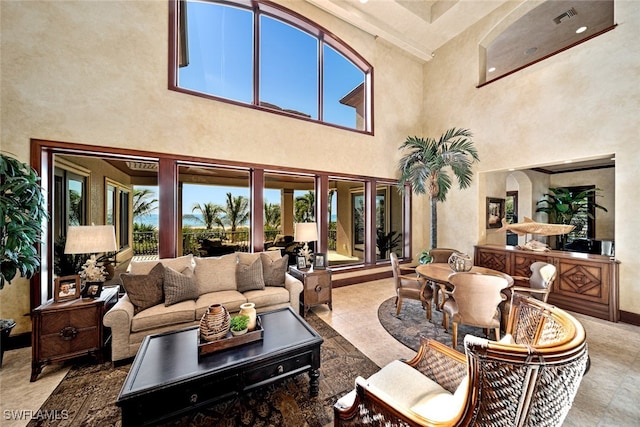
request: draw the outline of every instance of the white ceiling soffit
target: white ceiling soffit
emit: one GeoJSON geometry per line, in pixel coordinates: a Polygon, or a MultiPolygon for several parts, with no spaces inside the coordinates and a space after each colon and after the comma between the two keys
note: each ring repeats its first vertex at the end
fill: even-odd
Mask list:
{"type": "Polygon", "coordinates": [[[503,0],[368,0],[365,4],[358,0],[305,0],[310,3],[370,34],[381,38],[403,50],[425,61],[431,60],[436,50],[507,1],[503,0]]]}

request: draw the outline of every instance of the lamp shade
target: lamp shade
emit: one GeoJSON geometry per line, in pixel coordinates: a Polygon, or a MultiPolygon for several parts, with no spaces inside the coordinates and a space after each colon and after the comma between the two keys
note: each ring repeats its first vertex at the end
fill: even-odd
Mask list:
{"type": "Polygon", "coordinates": [[[68,228],[64,254],[71,254],[98,253],[107,252],[112,252],[117,250],[115,235],[115,230],[113,225],[93,225],[89,226],[71,226],[68,228]]]}
{"type": "Polygon", "coordinates": [[[314,222],[310,223],[295,223],[294,238],[297,242],[306,242],[317,241],[318,239],[317,224],[314,222]]]}

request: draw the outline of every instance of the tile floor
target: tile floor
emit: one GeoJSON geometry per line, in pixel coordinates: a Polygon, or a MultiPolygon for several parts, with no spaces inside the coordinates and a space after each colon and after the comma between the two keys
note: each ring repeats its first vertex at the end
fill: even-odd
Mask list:
{"type": "MultiPolygon", "coordinates": [[[[586,328],[591,358],[591,369],[584,378],[573,406],[564,425],[569,427],[612,426],[640,426],[640,327],[620,323],[616,324],[582,315],[576,315],[586,328]]],[[[415,353],[392,338],[377,321],[377,309],[381,302],[394,295],[392,279],[386,279],[333,289],[333,312],[323,305],[312,309],[315,313],[339,332],[378,365],[382,366],[398,358],[411,358],[415,353]]],[[[60,365],[47,366],[37,381],[29,383],[31,354],[30,347],[6,352],[0,375],[0,425],[10,427],[26,426],[31,411],[37,411],[69,369],[60,365]]]]}

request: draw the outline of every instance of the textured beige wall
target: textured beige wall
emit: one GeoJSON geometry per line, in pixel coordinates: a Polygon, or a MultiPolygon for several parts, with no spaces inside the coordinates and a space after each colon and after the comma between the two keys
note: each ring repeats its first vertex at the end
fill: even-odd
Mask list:
{"type": "Polygon", "coordinates": [[[447,201],[439,210],[439,244],[471,251],[476,241],[485,241],[483,219],[477,215],[484,212],[485,197],[495,184],[487,182],[489,172],[523,168],[575,159],[615,154],[615,227],[616,255],[620,262],[620,309],[640,314],[640,282],[635,278],[640,265],[634,236],[640,235],[640,200],[636,195],[640,182],[637,166],[640,156],[640,146],[636,141],[640,130],[638,118],[640,103],[640,57],[636,48],[640,37],[640,1],[615,1],[616,29],[571,49],[481,88],[476,88],[478,81],[479,45],[518,3],[510,2],[436,52],[435,58],[425,65],[425,131],[434,137],[451,126],[471,128],[482,159],[477,168],[480,174],[470,190],[452,192],[447,201]]]}
{"type": "MultiPolygon", "coordinates": [[[[394,178],[399,153],[397,148],[408,135],[420,134],[422,125],[423,63],[302,1],[281,1],[285,5],[322,25],[362,54],[374,66],[375,136],[370,136],[174,92],[168,90],[168,1],[153,1],[32,1],[0,2],[1,46],[1,147],[29,162],[29,142],[31,138],[154,151],[345,173],[394,178]]],[[[24,316],[29,310],[28,282],[19,279],[0,292],[0,316],[18,320],[17,333],[30,330],[29,318],[24,316]]],[[[422,226],[422,218],[414,217],[415,226],[422,226]]]]}

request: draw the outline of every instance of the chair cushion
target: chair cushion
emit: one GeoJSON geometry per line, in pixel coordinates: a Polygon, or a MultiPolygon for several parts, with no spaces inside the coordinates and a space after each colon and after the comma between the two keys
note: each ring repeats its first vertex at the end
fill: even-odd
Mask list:
{"type": "MultiPolygon", "coordinates": [[[[288,266],[288,261],[289,255],[287,254],[282,257],[280,256],[276,259],[273,258],[265,253],[260,253],[261,263],[262,261],[263,277],[265,286],[284,286],[285,276],[288,266]]],[[[277,255],[280,255],[279,251],[277,255]]]]}
{"type": "Polygon", "coordinates": [[[281,304],[288,304],[290,299],[289,291],[283,287],[268,287],[268,286],[261,290],[248,291],[243,294],[247,300],[254,303],[256,309],[281,304]]]}
{"type": "Polygon", "coordinates": [[[195,276],[199,294],[202,295],[211,292],[230,290],[237,290],[236,277],[236,271],[237,257],[235,253],[217,257],[209,257],[205,258],[195,257],[195,276]]]}
{"type": "Polygon", "coordinates": [[[237,290],[243,293],[252,290],[263,290],[265,287],[263,276],[262,262],[259,256],[250,264],[246,264],[239,262],[236,267],[236,274],[237,290]]]}
{"type": "Polygon", "coordinates": [[[198,290],[193,271],[189,268],[186,268],[179,272],[170,267],[166,267],[164,273],[164,286],[163,284],[165,299],[164,298],[165,306],[169,306],[182,301],[198,299],[198,290]]]}
{"type": "Polygon", "coordinates": [[[160,263],[156,262],[148,274],[140,274],[122,273],[120,276],[123,286],[128,295],[131,302],[134,306],[134,314],[138,313],[163,302],[164,300],[163,284],[164,278],[164,266],[160,263]]]}
{"type": "Polygon", "coordinates": [[[191,300],[180,302],[168,307],[163,304],[157,305],[143,311],[133,317],[131,325],[131,331],[135,332],[163,327],[195,321],[195,302],[191,300]]]}
{"type": "Polygon", "coordinates": [[[397,360],[388,364],[375,374],[368,378],[366,382],[371,391],[391,406],[408,410],[434,421],[445,421],[450,419],[458,413],[466,397],[467,383],[464,379],[454,394],[449,392],[414,368],[403,362],[397,360]]]}
{"type": "Polygon", "coordinates": [[[247,302],[247,298],[242,294],[236,290],[230,290],[228,291],[220,291],[201,295],[196,301],[196,310],[195,314],[196,320],[201,319],[209,306],[215,304],[221,304],[231,313],[236,312],[240,310],[240,305],[247,302]]]}

